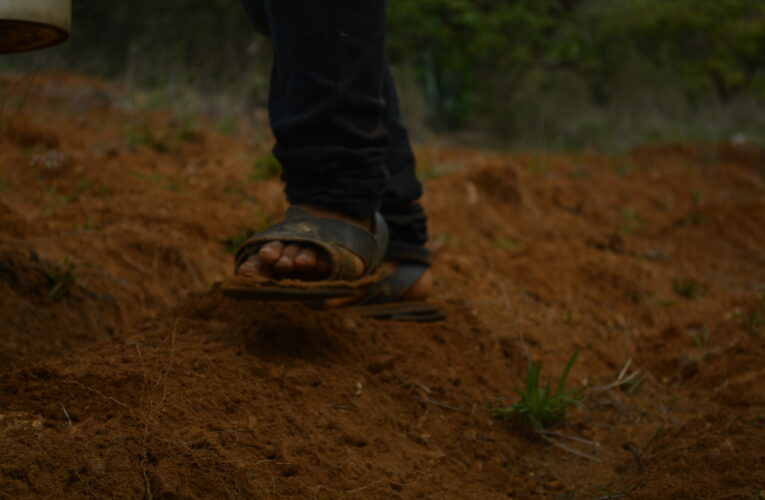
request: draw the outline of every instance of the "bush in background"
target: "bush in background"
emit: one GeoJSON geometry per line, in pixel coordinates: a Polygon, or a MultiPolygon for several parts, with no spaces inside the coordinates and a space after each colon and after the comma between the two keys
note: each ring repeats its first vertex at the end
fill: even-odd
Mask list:
{"type": "MultiPolygon", "coordinates": [[[[718,141],[731,139],[765,142],[765,2],[752,0],[429,0],[389,0],[389,57],[399,79],[406,118],[415,130],[422,129],[421,122],[438,132],[476,131],[508,147],[621,149],[645,141],[718,141]]],[[[74,34],[68,44],[48,51],[2,57],[0,69],[32,70],[48,68],[80,71],[122,80],[155,96],[159,104],[190,106],[202,111],[230,114],[265,106],[271,57],[269,40],[254,33],[236,0],[181,0],[113,2],[75,0],[74,34]]]]}

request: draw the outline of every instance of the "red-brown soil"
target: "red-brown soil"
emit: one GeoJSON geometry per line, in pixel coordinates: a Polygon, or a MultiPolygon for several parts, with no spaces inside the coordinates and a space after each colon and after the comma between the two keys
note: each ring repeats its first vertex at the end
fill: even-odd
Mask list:
{"type": "Polygon", "coordinates": [[[622,156],[493,153],[433,146],[419,150],[435,252],[436,300],[449,312],[447,322],[425,325],[363,321],[347,311],[319,312],[296,303],[237,302],[224,298],[216,285],[230,274],[232,264],[222,240],[277,219],[285,208],[278,180],[248,181],[251,163],[269,149],[268,141],[227,136],[161,112],[135,111],[118,87],[78,76],[46,74],[32,79],[7,75],[0,80],[0,498],[476,498],[673,498],[756,499],[765,487],[765,153],[748,145],[647,147],[622,156]],[[490,407],[516,400],[513,389],[524,384],[528,355],[543,360],[543,377],[555,378],[578,348],[570,385],[589,384],[584,401],[547,440],[492,418],[490,407]],[[630,360],[624,377],[640,372],[621,385],[617,376],[630,360]]]}

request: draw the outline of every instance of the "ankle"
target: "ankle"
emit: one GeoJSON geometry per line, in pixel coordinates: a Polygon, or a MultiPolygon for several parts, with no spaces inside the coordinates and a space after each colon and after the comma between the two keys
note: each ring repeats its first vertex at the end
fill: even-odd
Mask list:
{"type": "Polygon", "coordinates": [[[300,204],[299,207],[305,210],[310,214],[318,217],[322,217],[343,220],[357,225],[369,231],[373,230],[373,217],[361,218],[361,219],[349,216],[346,214],[340,211],[313,204],[300,204]]]}

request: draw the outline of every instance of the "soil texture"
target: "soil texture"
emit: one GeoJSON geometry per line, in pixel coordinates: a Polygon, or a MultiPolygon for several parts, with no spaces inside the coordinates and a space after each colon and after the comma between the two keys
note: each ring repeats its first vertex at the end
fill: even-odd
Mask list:
{"type": "Polygon", "coordinates": [[[508,154],[431,144],[418,150],[435,260],[436,302],[446,310],[448,320],[430,325],[363,320],[346,310],[318,312],[300,303],[238,301],[224,297],[219,286],[232,272],[232,248],[245,236],[279,219],[286,208],[279,179],[270,177],[266,134],[228,135],[204,120],[138,107],[114,84],[70,74],[0,77],[0,498],[309,498],[313,499],[514,498],[759,499],[765,486],[765,152],[751,145],[654,146],[619,155],[530,153],[508,154]],[[542,435],[492,417],[492,408],[517,401],[530,358],[543,361],[542,378],[555,380],[575,351],[580,350],[568,386],[587,385],[582,404],[568,412],[563,425],[542,435]]]}

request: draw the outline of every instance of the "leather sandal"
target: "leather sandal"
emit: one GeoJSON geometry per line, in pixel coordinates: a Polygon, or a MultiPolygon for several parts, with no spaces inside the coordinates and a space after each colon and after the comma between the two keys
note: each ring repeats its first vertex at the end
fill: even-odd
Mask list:
{"type": "Polygon", "coordinates": [[[429,265],[419,262],[406,262],[400,264],[392,274],[381,278],[364,293],[360,300],[353,303],[348,309],[363,317],[384,320],[414,322],[433,322],[443,320],[446,316],[443,310],[432,304],[419,301],[401,301],[401,297],[413,286],[428,269],[429,265]]]}
{"type": "Polygon", "coordinates": [[[386,223],[378,212],[374,217],[374,234],[357,225],[344,220],[315,216],[300,207],[290,207],[283,221],[257,234],[243,243],[235,255],[235,271],[252,256],[257,254],[261,247],[270,242],[279,241],[286,245],[291,244],[316,247],[329,258],[331,265],[330,275],[324,279],[316,281],[307,281],[289,278],[271,278],[263,276],[248,276],[236,275],[221,286],[225,295],[241,299],[272,300],[308,300],[356,296],[379,280],[382,261],[388,244],[388,232],[386,223]],[[363,260],[365,272],[359,277],[353,256],[363,260]]]}

